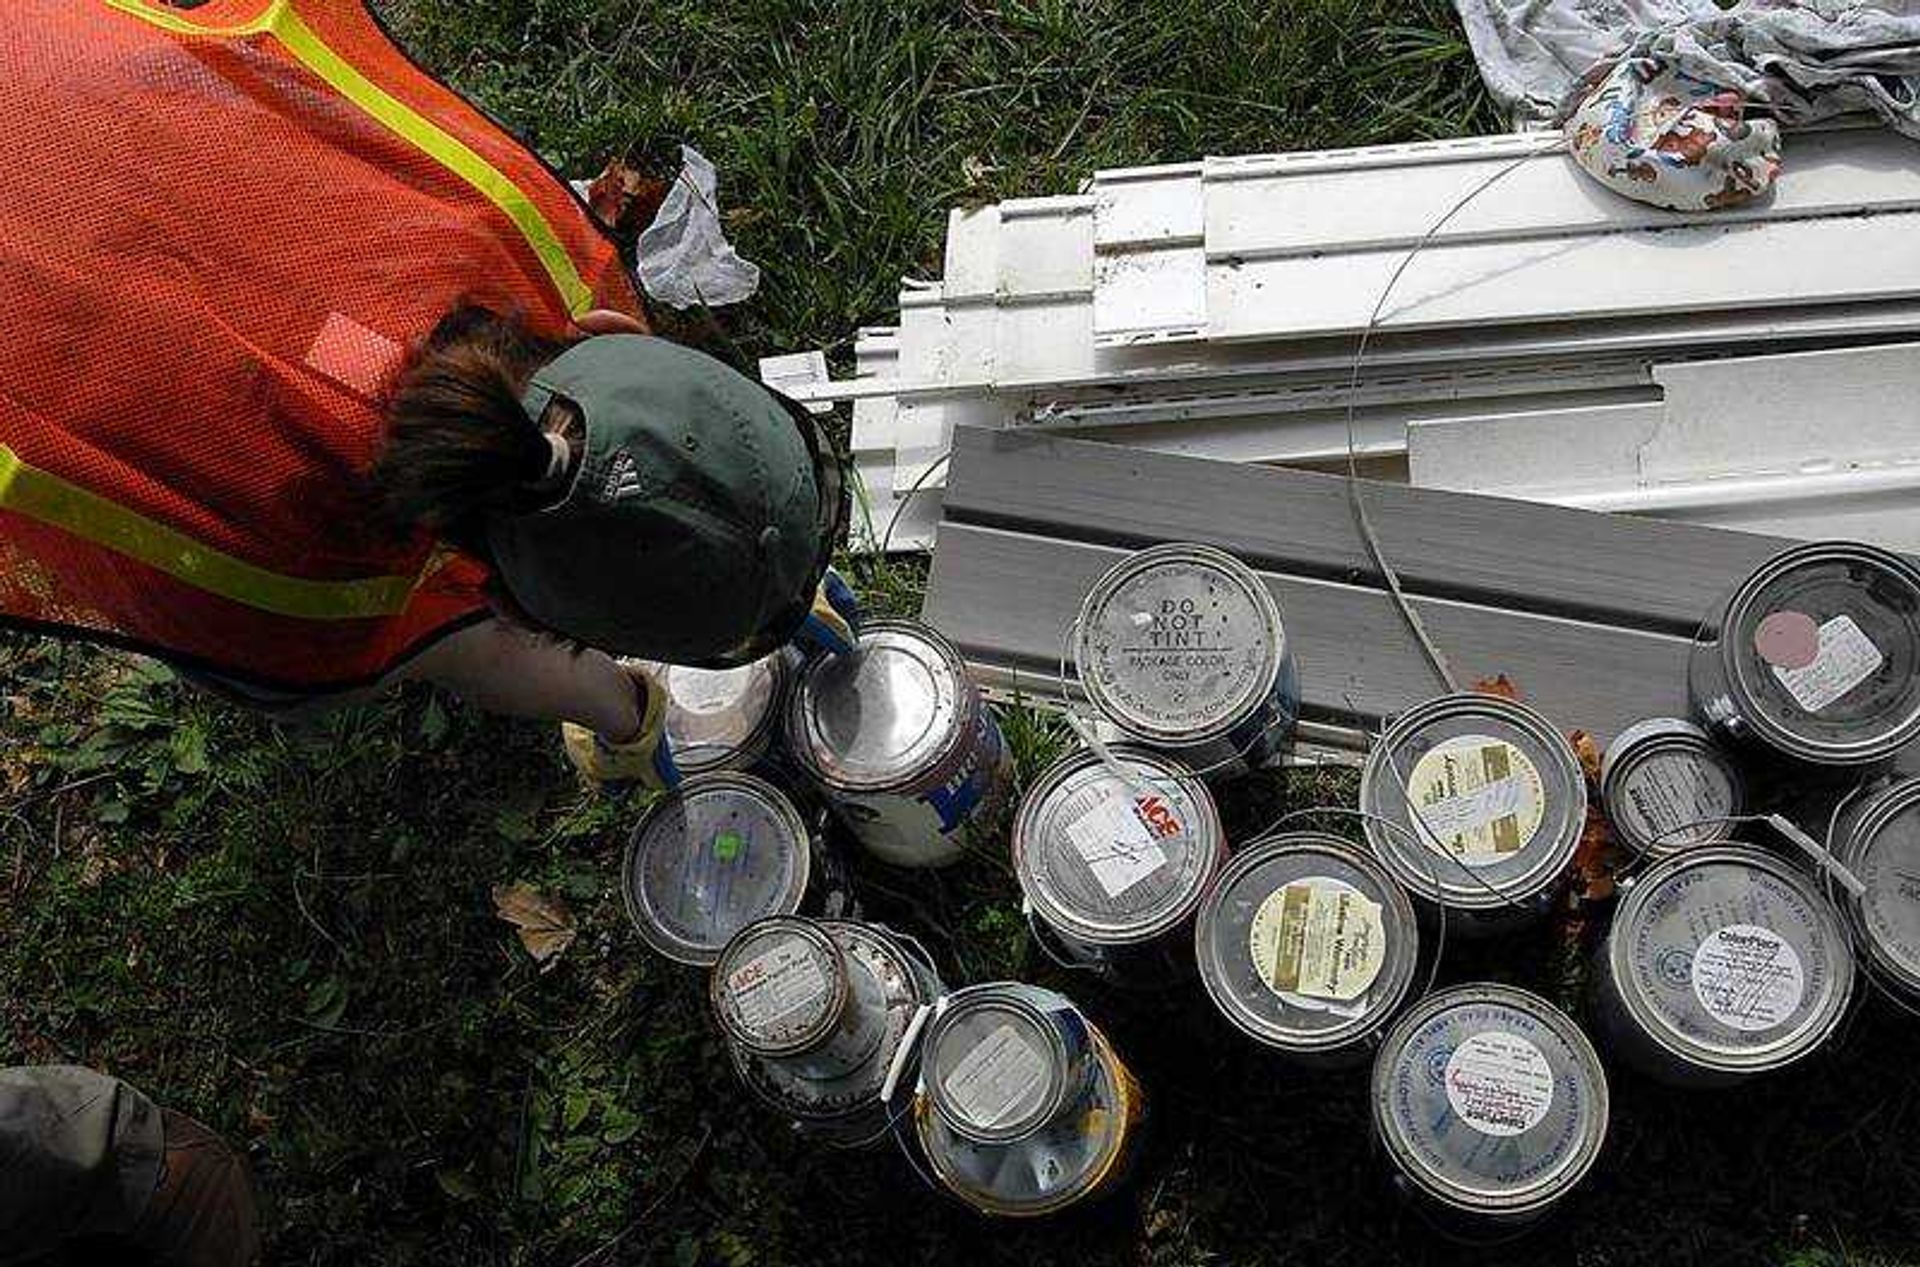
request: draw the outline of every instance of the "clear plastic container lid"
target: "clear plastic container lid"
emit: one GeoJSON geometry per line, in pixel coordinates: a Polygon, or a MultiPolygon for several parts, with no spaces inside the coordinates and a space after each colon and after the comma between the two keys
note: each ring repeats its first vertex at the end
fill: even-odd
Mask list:
{"type": "Polygon", "coordinates": [[[1403,890],[1376,860],[1339,838],[1315,833],[1292,833],[1258,840],[1239,851],[1208,895],[1196,927],[1196,950],[1203,986],[1227,1019],[1256,1039],[1285,1050],[1321,1051],[1366,1037],[1391,1017],[1411,986],[1418,955],[1418,934],[1412,906],[1403,890]]]}
{"type": "Polygon", "coordinates": [[[1123,778],[1091,752],[1072,753],[1040,776],[1023,801],[1011,835],[1015,871],[1025,896],[1041,919],[1068,935],[1093,944],[1128,944],[1147,940],[1181,923],[1194,911],[1225,855],[1224,836],[1216,807],[1205,785],[1174,761],[1122,745],[1109,750],[1128,778],[1123,778]]]}
{"type": "Polygon", "coordinates": [[[1854,983],[1853,963],[1838,915],[1808,877],[1777,856],[1741,845],[1715,845],[1692,849],[1660,863],[1633,882],[1616,911],[1607,944],[1609,970],[1626,1012],[1652,1039],[1684,1060],[1717,1070],[1751,1071],[1781,1066],[1815,1048],[1839,1024],[1854,983]]]}
{"type": "Polygon", "coordinates": [[[1759,733],[1792,754],[1817,762],[1846,763],[1884,758],[1920,733],[1920,571],[1899,556],[1863,544],[1815,543],[1789,550],[1762,565],[1729,599],[1717,645],[1738,711],[1759,733]]]}
{"type": "Polygon", "coordinates": [[[1610,1110],[1606,1081],[1594,1049],[1571,1019],[1538,996],[1505,986],[1480,985],[1455,988],[1426,998],[1396,1022],[1377,1055],[1372,1077],[1372,1108],[1379,1137],[1400,1170],[1430,1197],[1455,1208],[1481,1214],[1510,1214],[1542,1208],[1571,1189],[1591,1167],[1603,1144],[1610,1110]]]}
{"type": "Polygon", "coordinates": [[[710,967],[738,931],[761,918],[794,913],[802,901],[810,875],[809,830],[781,791],[753,776],[728,772],[686,778],[679,790],[658,800],[636,828],[624,863],[624,889],[631,920],[644,939],[659,953],[683,963],[710,967]]]}
{"type": "Polygon", "coordinates": [[[1130,555],[1097,582],[1082,604],[1073,655],[1092,706],[1122,730],[1150,742],[1193,743],[1226,734],[1274,691],[1287,646],[1278,608],[1259,576],[1230,555],[1209,547],[1173,543],[1130,555]]]}
{"type": "Polygon", "coordinates": [[[804,1050],[819,1043],[833,1030],[850,995],[846,961],[827,933],[810,922],[790,917],[774,917],[751,924],[730,941],[716,964],[711,983],[712,1002],[720,1024],[730,1038],[748,1050],[765,1055],[781,1055],[804,1050]]]}
{"type": "Polygon", "coordinates": [[[1361,777],[1361,809],[1398,826],[1392,829],[1369,820],[1363,828],[1371,849],[1411,894],[1462,909],[1492,911],[1525,901],[1556,886],[1570,865],[1585,822],[1586,782],[1570,743],[1542,716],[1508,699],[1465,692],[1428,701],[1400,715],[1370,752],[1361,777]]]}
{"type": "Polygon", "coordinates": [[[864,626],[858,648],[848,655],[822,658],[808,668],[795,692],[789,719],[790,747],[812,774],[832,788],[851,792],[907,785],[962,743],[972,688],[956,650],[931,629],[906,621],[874,621],[864,626]]]}

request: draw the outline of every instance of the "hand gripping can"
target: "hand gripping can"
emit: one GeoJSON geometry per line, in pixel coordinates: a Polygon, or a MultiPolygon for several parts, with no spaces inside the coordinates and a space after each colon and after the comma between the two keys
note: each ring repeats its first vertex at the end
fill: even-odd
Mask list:
{"type": "Polygon", "coordinates": [[[1610,1044],[1622,1058],[1654,1079],[1681,1086],[1728,1085],[1800,1060],[1823,1044],[1839,1026],[1854,989],[1854,966],[1840,916],[1807,875],[1780,856],[1744,845],[1722,844],[1688,849],[1626,882],[1593,974],[1593,1004],[1610,1044]]]}
{"type": "Polygon", "coordinates": [[[1041,775],[1023,799],[1012,829],[1012,858],[1035,938],[1058,961],[1093,972],[1117,987],[1150,989],[1166,986],[1192,976],[1190,923],[1228,852],[1224,831],[1208,787],[1176,761],[1143,748],[1117,745],[1110,749],[1113,767],[1088,750],[1071,753],[1041,775]]]}
{"type": "Polygon", "coordinates": [[[1907,777],[1880,781],[1843,804],[1828,848],[1861,885],[1858,891],[1839,885],[1825,886],[1840,899],[1855,933],[1856,952],[1877,982],[1914,1006],[1920,1006],[1920,778],[1907,777]]]}
{"type": "Polygon", "coordinates": [[[676,791],[661,796],[637,825],[623,861],[623,891],[631,923],[652,949],[673,961],[710,967],[738,930],[764,917],[797,913],[808,896],[824,846],[783,792],[755,776],[734,772],[717,772],[687,778],[676,791]]]}
{"type": "Polygon", "coordinates": [[[721,954],[710,983],[711,1002],[738,1076],[759,1101],[790,1120],[801,1134],[836,1147],[859,1148],[878,1144],[888,1136],[894,1119],[883,1093],[918,1012],[942,991],[932,967],[883,927],[852,922],[773,917],[745,927],[721,954]]]}
{"type": "Polygon", "coordinates": [[[1176,758],[1204,777],[1226,777],[1267,764],[1282,751],[1298,718],[1299,689],[1294,657],[1275,601],[1257,574],[1231,555],[1207,546],[1169,543],[1130,555],[1097,581],[1083,602],[1074,631],[1073,656],[1087,700],[1103,719],[1133,739],[1176,758]]]}
{"type": "Polygon", "coordinates": [[[1635,853],[1654,860],[1696,845],[1728,840],[1737,824],[1725,820],[1747,813],[1746,781],[1729,754],[1716,746],[1704,730],[1680,718],[1650,718],[1633,724],[1614,737],[1603,754],[1599,782],[1600,801],[1616,838],[1635,853]]]}
{"type": "Polygon", "coordinates": [[[1104,1037],[1068,999],[1051,991],[1012,982],[967,987],[944,1000],[925,1033],[914,1113],[918,1143],[935,1177],[955,1196],[982,1214],[1012,1217],[1042,1216],[1111,1191],[1126,1172],[1145,1107],[1137,1083],[1104,1037]]]}
{"type": "Polygon", "coordinates": [[[947,866],[964,855],[968,825],[1000,804],[1011,778],[1011,758],[1004,740],[953,646],[933,630],[912,621],[871,621],[863,627],[858,648],[848,655],[823,657],[806,668],[793,694],[787,713],[788,748],[802,771],[820,786],[838,816],[869,852],[883,861],[906,868],[947,866]]]}
{"type": "Polygon", "coordinates": [[[1920,734],[1920,569],[1903,557],[1865,544],[1821,541],[1788,549],[1763,564],[1722,601],[1689,658],[1689,686],[1695,712],[1723,740],[1778,758],[1825,767],[1856,767],[1888,760],[1920,734]]]}
{"type": "Polygon", "coordinates": [[[1499,985],[1467,985],[1431,995],[1408,1010],[1384,1039],[1374,1063],[1370,1090],[1374,1138],[1393,1168],[1395,1186],[1443,1231],[1469,1239],[1498,1240],[1517,1234],[1539,1220],[1576,1188],[1600,1155],[1609,1122],[1609,1096],[1605,1076],[1593,1047],[1569,1017],[1532,993],[1499,985]]]}
{"type": "Polygon", "coordinates": [[[1195,934],[1201,981],[1216,1007],[1239,1030],[1300,1063],[1335,1068],[1367,1061],[1410,990],[1418,957],[1419,937],[1414,910],[1402,887],[1377,860],[1340,838],[1311,831],[1265,837],[1238,851],[1203,903],[1195,934]]]}
{"type": "Polygon", "coordinates": [[[1445,908],[1448,935],[1489,936],[1537,920],[1548,912],[1566,880],[1585,822],[1587,785],[1569,740],[1538,713],[1514,701],[1480,692],[1439,696],[1397,717],[1369,754],[1361,778],[1360,805],[1369,816],[1363,830],[1371,849],[1429,917],[1445,908]]]}

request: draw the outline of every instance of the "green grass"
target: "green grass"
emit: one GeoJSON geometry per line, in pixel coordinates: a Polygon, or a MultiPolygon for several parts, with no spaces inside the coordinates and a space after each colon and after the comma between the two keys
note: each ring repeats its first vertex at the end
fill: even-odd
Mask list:
{"type": "MultiPolygon", "coordinates": [[[[998,851],[939,878],[860,871],[872,912],[923,934],[954,982],[1013,974],[1069,985],[1113,1032],[1153,1095],[1152,1144],[1132,1187],[1110,1204],[1035,1227],[988,1227],[922,1189],[895,1157],[819,1155],[789,1137],[738,1090],[702,1017],[701,978],[647,958],[628,929],[614,888],[619,848],[639,802],[580,792],[546,729],[485,718],[415,690],[301,730],[284,731],[201,698],[164,673],[79,647],[0,639],[0,1062],[70,1060],[110,1068],[220,1128],[252,1153],[267,1197],[273,1262],[305,1264],[1152,1264],[1507,1262],[1844,1264],[1914,1260],[1920,1237],[1912,1026],[1872,1012],[1837,1056],[1751,1094],[1681,1097],[1623,1078],[1610,1156],[1580,1206],[1530,1244],[1489,1254],[1449,1251],[1394,1206],[1365,1145],[1363,1078],[1296,1073],[1235,1037],[1192,995],[1142,1003],[1064,981],[1029,946],[998,851]],[[524,879],[570,902],[582,934],[551,971],[541,973],[491,911],[491,887],[524,879]]],[[[899,275],[937,275],[946,208],[972,200],[1067,191],[1096,167],[1452,134],[1495,127],[1446,4],[1433,0],[786,3],[779,0],[394,0],[387,8],[412,49],[568,170],[588,174],[608,152],[691,140],[718,163],[738,245],[766,268],[766,285],[734,330],[749,353],[827,345],[844,366],[855,326],[889,321],[899,275]]],[[[1580,970],[1551,932],[1452,955],[1446,977],[1524,980],[1572,1001],[1580,970]]],[[[1240,839],[1287,807],[1350,797],[1340,776],[1306,774],[1242,786],[1225,806],[1240,839]]],[[[913,611],[922,573],[899,564],[857,573],[877,608],[913,611]]],[[[1029,775],[1062,740],[1057,724],[1016,713],[1008,726],[1029,775]]]]}

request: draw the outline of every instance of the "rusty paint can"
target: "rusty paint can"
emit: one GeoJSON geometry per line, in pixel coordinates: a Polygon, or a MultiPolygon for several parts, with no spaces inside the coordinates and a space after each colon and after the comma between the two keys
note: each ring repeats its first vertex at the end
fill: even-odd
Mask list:
{"type": "Polygon", "coordinates": [[[1513,700],[1482,693],[1460,693],[1430,700],[1397,717],[1369,754],[1361,778],[1360,807],[1370,816],[1363,826],[1370,849],[1430,917],[1445,909],[1448,935],[1483,936],[1504,932],[1544,917],[1565,883],[1585,824],[1586,780],[1569,741],[1545,717],[1513,700]]]}
{"type": "Polygon", "coordinates": [[[1419,937],[1415,912],[1403,888],[1375,858],[1336,836],[1299,831],[1261,839],[1238,851],[1203,903],[1194,935],[1201,979],[1210,998],[1229,1022],[1256,1040],[1301,1063],[1335,1068],[1367,1061],[1410,990],[1418,958],[1419,937]]]}
{"type": "Polygon", "coordinates": [[[1160,988],[1191,976],[1192,917],[1229,852],[1219,815],[1207,786],[1174,760],[1137,746],[1117,745],[1109,750],[1113,766],[1089,750],[1071,753],[1042,774],[1024,796],[1010,835],[1013,863],[1035,937],[1053,957],[1125,988],[1160,988]]]}
{"type": "Polygon", "coordinates": [[[1695,712],[1719,738],[1776,757],[1825,767],[1854,767],[1886,761],[1920,735],[1920,569],[1900,555],[1857,542],[1817,542],[1788,549],[1765,562],[1720,603],[1689,658],[1689,686],[1695,712]]]}
{"type": "Polygon", "coordinates": [[[845,921],[774,917],[743,928],[722,954],[710,983],[710,998],[738,1076],[759,1101],[789,1120],[802,1135],[839,1148],[875,1146],[888,1137],[894,1116],[885,1096],[888,1079],[901,1059],[916,1014],[944,989],[930,963],[884,927],[845,921]]]}
{"type": "Polygon", "coordinates": [[[1610,1117],[1606,1077],[1593,1047],[1570,1017],[1532,993],[1500,985],[1468,985],[1432,995],[1408,1009],[1384,1039],[1372,1069],[1371,1098],[1373,1137],[1391,1166],[1396,1188],[1443,1230],[1473,1239],[1499,1239],[1516,1234],[1542,1219],[1577,1187],[1601,1154],[1610,1117]]]}
{"type": "Polygon", "coordinates": [[[801,770],[820,787],[836,814],[870,854],[897,867],[938,867],[963,857],[968,827],[1000,805],[1011,782],[1011,757],[1003,737],[956,650],[934,630],[915,621],[869,621],[853,653],[816,660],[801,675],[785,717],[788,748],[801,770]]]}
{"type": "Polygon", "coordinates": [[[1840,915],[1805,873],[1775,854],[1737,843],[1687,849],[1627,881],[1593,973],[1593,1003],[1611,1047],[1624,1059],[1657,1080],[1681,1086],[1729,1085],[1801,1060],[1820,1047],[1839,1027],[1854,989],[1854,966],[1840,915]]]}
{"type": "Polygon", "coordinates": [[[1131,554],[1099,579],[1083,601],[1074,631],[1073,655],[1087,700],[1102,718],[1134,740],[1174,757],[1205,777],[1225,777],[1270,763],[1286,746],[1299,714],[1299,688],[1295,661],[1277,604],[1257,574],[1229,553],[1201,545],[1167,544],[1131,554]]]}
{"type": "Polygon", "coordinates": [[[783,791],[755,776],[728,770],[686,778],[677,790],[659,797],[636,827],[623,861],[623,893],[631,922],[650,947],[667,958],[690,965],[710,967],[739,930],[768,916],[795,914],[808,899],[824,844],[783,791]]]}
{"type": "Polygon", "coordinates": [[[1617,840],[1643,858],[1661,858],[1695,845],[1715,843],[1731,837],[1735,824],[1721,820],[1745,814],[1748,800],[1745,780],[1731,757],[1700,728],[1680,718],[1650,718],[1635,723],[1616,735],[1603,753],[1599,782],[1601,803],[1617,840]]]}
{"type": "Polygon", "coordinates": [[[1854,931],[1856,951],[1877,981],[1913,1004],[1920,1004],[1920,777],[1888,779],[1864,790],[1840,808],[1829,847],[1862,887],[1857,893],[1844,886],[1827,886],[1838,897],[1854,931]]]}
{"type": "Polygon", "coordinates": [[[952,1194],[980,1213],[1008,1217],[1031,1217],[1051,1213],[1111,1192],[1127,1171],[1145,1108],[1139,1085],[1104,1036],[1064,995],[1021,983],[994,983],[966,988],[944,999],[925,1033],[914,1113],[919,1147],[935,1177],[952,1194]]]}

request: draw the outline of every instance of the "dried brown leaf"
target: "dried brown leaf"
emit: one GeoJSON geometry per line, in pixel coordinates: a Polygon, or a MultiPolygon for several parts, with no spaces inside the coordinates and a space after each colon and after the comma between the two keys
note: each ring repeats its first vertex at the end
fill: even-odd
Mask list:
{"type": "Polygon", "coordinates": [[[545,968],[550,967],[577,937],[577,927],[570,911],[559,899],[545,894],[530,884],[519,883],[509,886],[496,886],[492,893],[499,917],[516,928],[523,946],[534,960],[545,968]]]}
{"type": "Polygon", "coordinates": [[[1494,677],[1480,679],[1474,683],[1472,689],[1477,692],[1496,696],[1518,702],[1523,699],[1522,693],[1506,674],[1502,673],[1494,677]]]}

